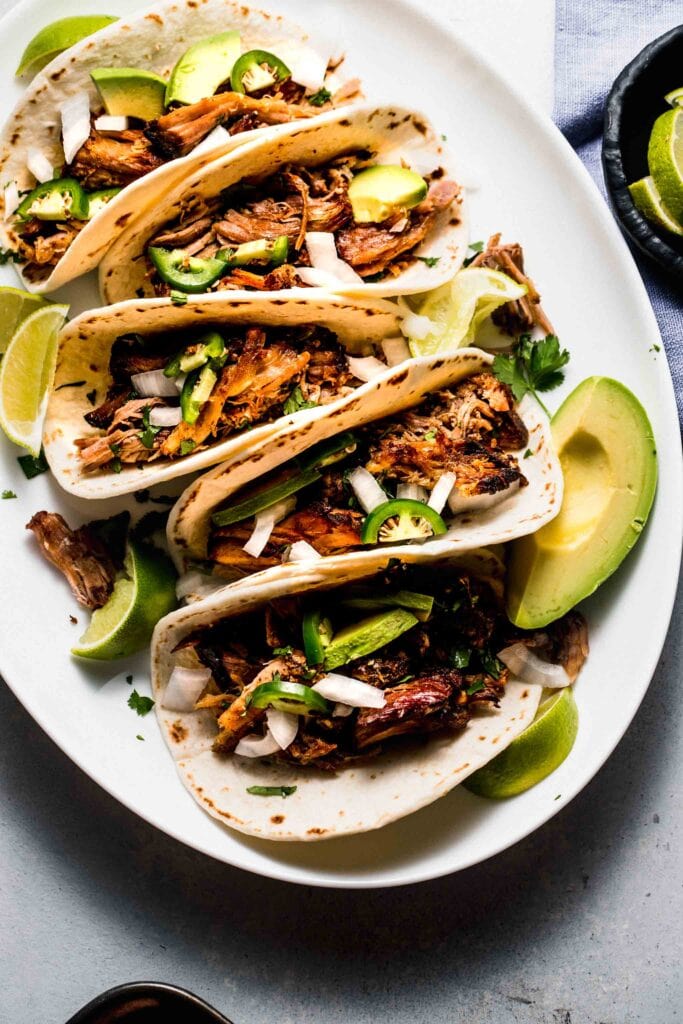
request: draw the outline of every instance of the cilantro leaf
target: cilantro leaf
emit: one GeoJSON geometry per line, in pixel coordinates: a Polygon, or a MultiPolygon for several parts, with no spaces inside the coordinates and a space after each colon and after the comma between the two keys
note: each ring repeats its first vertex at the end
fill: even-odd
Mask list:
{"type": "Polygon", "coordinates": [[[266,796],[278,796],[285,798],[293,794],[297,790],[297,786],[261,786],[256,785],[247,787],[246,791],[251,795],[266,796]]]}
{"type": "Polygon", "coordinates": [[[475,679],[466,689],[466,693],[471,696],[479,692],[485,688],[483,681],[480,679],[475,679]]]}
{"type": "Polygon", "coordinates": [[[308,102],[313,105],[319,107],[323,105],[331,99],[332,93],[323,86],[314,94],[308,97],[308,102]]]}
{"type": "Polygon", "coordinates": [[[196,442],[192,439],[185,439],[181,441],[180,448],[180,455],[188,455],[193,451],[196,446],[196,442]]]}
{"type": "Polygon", "coordinates": [[[520,402],[530,389],[523,368],[515,355],[499,355],[495,355],[492,367],[492,372],[500,381],[509,385],[516,400],[520,402]]]}
{"type": "Polygon", "coordinates": [[[449,656],[449,661],[452,667],[459,669],[468,667],[471,659],[472,652],[470,648],[466,646],[459,646],[451,648],[449,656]]]}
{"type": "Polygon", "coordinates": [[[499,678],[503,670],[504,665],[489,649],[485,648],[479,652],[480,661],[482,666],[487,673],[495,679],[499,678]]]}
{"type": "Polygon", "coordinates": [[[302,410],[316,407],[317,403],[304,400],[303,394],[298,384],[292,391],[283,406],[283,411],[286,416],[302,410]]]}
{"type": "Polygon", "coordinates": [[[497,378],[510,386],[516,400],[519,401],[528,393],[532,394],[546,414],[550,415],[538,393],[551,390],[559,386],[565,378],[563,368],[569,362],[570,356],[566,349],[561,349],[558,337],[551,334],[536,342],[526,333],[520,337],[510,355],[496,355],[491,369],[497,378]]]}
{"type": "Polygon", "coordinates": [[[440,262],[440,257],[422,257],[418,256],[417,259],[425,264],[427,267],[432,268],[436,266],[440,262]]]}
{"type": "Polygon", "coordinates": [[[156,436],[161,428],[152,426],[150,422],[150,418],[151,406],[145,406],[142,415],[142,419],[143,431],[137,434],[141,442],[148,450],[154,448],[154,440],[156,436]]]}
{"type": "Polygon", "coordinates": [[[293,653],[293,646],[286,646],[284,647],[277,647],[273,648],[272,652],[274,656],[287,656],[293,653]]]}
{"type": "Polygon", "coordinates": [[[39,455],[35,456],[29,454],[17,457],[17,460],[25,476],[29,480],[49,470],[49,468],[44,451],[41,447],[39,455]]]}
{"type": "Polygon", "coordinates": [[[148,714],[154,706],[155,702],[149,697],[139,694],[137,690],[133,690],[128,699],[127,704],[130,709],[136,711],[137,714],[142,717],[148,714]]]}
{"type": "Polygon", "coordinates": [[[11,490],[2,490],[2,499],[6,500],[7,499],[13,499],[17,498],[17,494],[11,490]]]}
{"type": "Polygon", "coordinates": [[[467,257],[463,262],[463,267],[465,268],[469,266],[484,249],[484,241],[476,241],[469,244],[468,249],[472,254],[467,257]]]}

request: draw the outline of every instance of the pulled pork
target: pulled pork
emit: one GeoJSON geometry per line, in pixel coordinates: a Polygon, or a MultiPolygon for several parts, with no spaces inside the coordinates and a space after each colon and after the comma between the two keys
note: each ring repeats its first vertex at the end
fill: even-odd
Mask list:
{"type": "Polygon", "coordinates": [[[62,516],[57,513],[41,511],[34,515],[26,526],[35,536],[42,555],[65,576],[77,601],[86,608],[94,610],[105,605],[112,592],[116,576],[116,568],[104,546],[88,525],[72,531],[62,516]]]}
{"type": "Polygon", "coordinates": [[[518,283],[527,287],[527,293],[523,298],[506,303],[493,313],[492,319],[504,332],[514,337],[522,333],[530,331],[535,326],[539,327],[545,335],[554,334],[553,326],[545,314],[541,306],[541,297],[532,280],[524,271],[524,259],[522,247],[518,243],[500,244],[501,234],[495,234],[489,239],[486,249],[471,262],[472,267],[485,267],[504,272],[518,283]]]}

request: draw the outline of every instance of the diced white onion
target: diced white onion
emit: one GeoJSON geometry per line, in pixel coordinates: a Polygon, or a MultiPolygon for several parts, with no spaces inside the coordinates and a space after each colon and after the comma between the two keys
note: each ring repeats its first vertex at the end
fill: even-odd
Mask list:
{"type": "Polygon", "coordinates": [[[329,700],[339,702],[352,707],[358,707],[381,708],[385,706],[386,700],[384,691],[370,684],[340,674],[330,673],[312,687],[316,691],[329,700]]]}
{"type": "Polygon", "coordinates": [[[28,169],[38,182],[42,183],[54,179],[54,169],[51,161],[42,150],[33,147],[28,150],[27,159],[27,165],[28,169]]]}
{"type": "Polygon", "coordinates": [[[360,380],[367,382],[371,380],[388,369],[387,364],[373,356],[363,357],[346,356],[349,370],[360,380]]]}
{"type": "Polygon", "coordinates": [[[150,411],[149,419],[150,425],[157,427],[174,427],[180,424],[182,417],[182,413],[179,406],[171,406],[163,405],[153,407],[150,411]]]}
{"type": "Polygon", "coordinates": [[[322,557],[310,543],[304,540],[295,542],[288,548],[286,559],[287,562],[295,562],[311,560],[317,560],[322,557]]]}
{"type": "Polygon", "coordinates": [[[396,496],[399,499],[406,499],[419,501],[427,503],[428,495],[427,489],[421,485],[412,483],[401,483],[397,485],[396,496]]]}
{"type": "Polygon", "coordinates": [[[381,345],[386,361],[389,366],[395,366],[410,358],[410,350],[404,337],[383,338],[381,345]]]}
{"type": "Polygon", "coordinates": [[[277,741],[269,730],[264,737],[255,734],[251,734],[241,739],[238,743],[235,749],[235,754],[251,758],[256,758],[272,754],[282,749],[277,741]]]}
{"type": "Polygon", "coordinates": [[[337,288],[339,284],[339,280],[331,273],[311,267],[297,267],[295,272],[303,283],[311,287],[337,288]]]}
{"type": "Polygon", "coordinates": [[[317,92],[324,83],[328,61],[321,53],[310,47],[304,47],[284,44],[276,47],[275,53],[289,67],[293,81],[302,86],[309,92],[317,92]]]}
{"type": "Polygon", "coordinates": [[[369,471],[362,467],[355,467],[348,475],[347,479],[357,499],[366,513],[370,513],[377,507],[388,500],[386,494],[369,471]]]}
{"type": "Polygon", "coordinates": [[[213,149],[226,144],[232,138],[226,129],[219,125],[210,132],[201,142],[197,144],[192,151],[193,155],[213,149]]]}
{"type": "Polygon", "coordinates": [[[162,706],[168,710],[182,712],[189,712],[194,710],[194,705],[211,678],[211,671],[207,668],[199,668],[195,669],[179,666],[175,666],[169,679],[162,701],[162,706]]]}
{"type": "Polygon", "coordinates": [[[16,181],[12,181],[4,187],[4,215],[5,219],[9,218],[16,210],[20,202],[18,187],[16,181]]]}
{"type": "Polygon", "coordinates": [[[252,557],[259,557],[267,544],[275,525],[279,522],[296,507],[296,498],[288,497],[272,505],[256,514],[254,528],[250,537],[243,546],[243,550],[252,557]]]}
{"type": "Polygon", "coordinates": [[[456,475],[452,472],[445,472],[437,481],[429,497],[427,504],[435,511],[440,514],[443,509],[456,481],[456,475]]]}
{"type": "Polygon", "coordinates": [[[176,595],[179,600],[186,598],[189,594],[198,595],[203,595],[218,589],[226,583],[225,579],[216,578],[194,570],[183,574],[179,577],[176,583],[176,595]]]}
{"type": "Polygon", "coordinates": [[[335,706],[333,710],[333,717],[347,717],[353,713],[353,707],[349,705],[338,702],[335,706]]]}
{"type": "Polygon", "coordinates": [[[266,712],[266,718],[268,725],[268,731],[279,745],[280,749],[285,750],[293,741],[297,735],[299,723],[299,719],[298,715],[270,708],[266,712]]]}
{"type": "Polygon", "coordinates": [[[305,237],[308,254],[313,268],[332,274],[338,281],[345,283],[363,283],[363,279],[356,273],[350,265],[339,258],[336,248],[334,235],[330,232],[307,232],[305,237]]]}
{"type": "Polygon", "coordinates": [[[182,392],[187,377],[187,373],[181,373],[176,377],[172,379],[175,387],[178,393],[182,392]]]}
{"type": "Polygon", "coordinates": [[[66,163],[71,163],[79,150],[88,138],[90,134],[90,120],[89,97],[87,92],[81,92],[74,95],[60,105],[60,110],[62,125],[62,134],[63,146],[66,163]]]}
{"type": "Polygon", "coordinates": [[[497,656],[506,666],[512,674],[524,682],[531,684],[537,684],[549,688],[561,688],[570,684],[570,679],[564,667],[558,664],[553,664],[540,658],[536,653],[524,644],[516,643],[499,652],[497,656]]]}
{"type": "Polygon", "coordinates": [[[131,375],[131,381],[136,392],[143,397],[177,397],[178,393],[173,379],[165,376],[162,370],[152,370],[131,375]]]}
{"type": "Polygon", "coordinates": [[[405,336],[419,341],[427,338],[430,334],[434,332],[435,324],[429,317],[411,312],[407,312],[402,318],[400,323],[401,329],[405,336]]]}
{"type": "Polygon", "coordinates": [[[95,120],[94,127],[103,134],[116,134],[128,130],[129,126],[129,118],[126,116],[102,115],[95,120]]]}

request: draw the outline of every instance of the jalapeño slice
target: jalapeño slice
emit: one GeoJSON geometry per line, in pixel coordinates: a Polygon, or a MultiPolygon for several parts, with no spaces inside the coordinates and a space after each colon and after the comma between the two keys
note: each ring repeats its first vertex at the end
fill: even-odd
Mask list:
{"type": "Polygon", "coordinates": [[[202,408],[210,396],[218,376],[216,372],[211,365],[205,365],[202,369],[188,375],[183,387],[180,397],[180,403],[182,418],[188,424],[196,423],[202,408]]]}
{"type": "Polygon", "coordinates": [[[313,667],[323,663],[325,656],[325,652],[332,639],[332,627],[329,619],[325,617],[319,608],[305,612],[302,625],[304,647],[307,663],[313,667]]]}
{"type": "Polygon", "coordinates": [[[211,518],[212,522],[215,526],[228,526],[248,518],[306,487],[320,479],[320,473],[313,467],[302,472],[278,481],[272,485],[240,501],[236,504],[213,514],[211,518]]]}
{"type": "Polygon", "coordinates": [[[16,215],[21,220],[36,218],[43,221],[61,221],[70,219],[85,220],[89,219],[89,201],[86,193],[78,181],[72,178],[59,178],[41,184],[31,191],[17,208],[16,215]]]}
{"type": "Polygon", "coordinates": [[[274,266],[279,266],[287,261],[289,250],[289,243],[288,236],[284,235],[272,240],[263,238],[243,243],[232,249],[222,249],[217,252],[216,258],[222,260],[228,268],[246,266],[256,263],[274,266]]]}
{"type": "Polygon", "coordinates": [[[221,335],[214,331],[209,331],[199,337],[196,342],[180,350],[171,360],[163,370],[164,375],[171,378],[177,377],[182,373],[189,373],[204,366],[210,360],[220,360],[225,354],[225,344],[221,335]]]}
{"type": "Polygon", "coordinates": [[[188,293],[202,293],[226,272],[226,263],[220,259],[188,256],[183,249],[169,250],[153,246],[148,249],[148,254],[161,279],[172,287],[188,293]]]}
{"type": "Polygon", "coordinates": [[[411,499],[394,499],[383,503],[373,510],[364,521],[361,532],[361,540],[363,544],[388,543],[398,543],[407,541],[424,540],[447,533],[446,524],[440,515],[425,503],[411,499]]]}
{"type": "Polygon", "coordinates": [[[237,60],[233,66],[230,78],[230,83],[233,91],[243,94],[256,92],[270,87],[291,77],[291,72],[287,65],[275,55],[267,51],[255,49],[242,54],[237,60]]]}
{"type": "Polygon", "coordinates": [[[304,470],[311,468],[321,468],[340,461],[355,450],[357,446],[356,438],[352,433],[347,431],[320,442],[296,457],[297,464],[304,470]]]}
{"type": "Polygon", "coordinates": [[[247,706],[263,709],[271,707],[277,710],[299,715],[306,715],[313,711],[328,713],[331,709],[331,704],[316,691],[307,685],[281,680],[275,677],[272,681],[257,686],[247,698],[246,702],[247,706]]]}

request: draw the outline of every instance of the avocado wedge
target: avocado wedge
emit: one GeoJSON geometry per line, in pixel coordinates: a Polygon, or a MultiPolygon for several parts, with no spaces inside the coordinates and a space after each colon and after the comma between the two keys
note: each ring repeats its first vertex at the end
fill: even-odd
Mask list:
{"type": "Polygon", "coordinates": [[[403,608],[396,608],[367,618],[347,626],[335,634],[325,648],[323,666],[326,671],[331,671],[380,649],[417,624],[418,620],[415,615],[403,608]]]}
{"type": "Polygon", "coordinates": [[[240,55],[241,46],[239,32],[231,30],[204,39],[196,43],[187,50],[176,64],[171,74],[166,93],[166,106],[172,103],[191,104],[212,95],[221,84],[229,79],[234,65],[240,55]]]}
{"type": "Polygon", "coordinates": [[[508,571],[506,603],[510,621],[521,628],[535,629],[554,621],[596,590],[618,567],[641,535],[653,502],[657,478],[657,457],[652,427],[638,399],[622,383],[607,377],[591,377],[579,384],[553,417],[551,429],[564,474],[564,497],[559,515],[536,533],[513,542],[508,571]]]}
{"type": "Polygon", "coordinates": [[[136,68],[118,67],[114,68],[96,68],[91,73],[91,77],[99,92],[108,115],[133,117],[145,120],[151,120],[163,115],[166,84],[164,79],[150,71],[136,68]]]}

